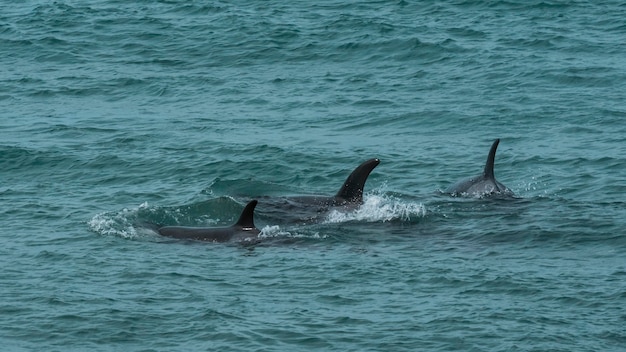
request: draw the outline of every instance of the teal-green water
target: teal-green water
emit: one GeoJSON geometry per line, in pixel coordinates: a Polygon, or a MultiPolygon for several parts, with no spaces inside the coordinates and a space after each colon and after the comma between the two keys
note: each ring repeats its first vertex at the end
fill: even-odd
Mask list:
{"type": "Polygon", "coordinates": [[[407,1],[336,2],[220,1],[29,1],[0,4],[0,301],[0,341],[5,351],[212,351],[626,351],[626,144],[626,7],[622,2],[498,1],[411,2],[407,1]],[[323,214],[316,224],[286,222],[264,213],[262,197],[255,219],[265,241],[255,246],[180,241],[161,238],[134,225],[142,219],[185,225],[218,226],[233,223],[246,201],[254,197],[312,194],[333,195],[356,165],[374,156],[382,160],[366,183],[364,205],[352,212],[323,214]],[[481,172],[492,140],[501,138],[495,169],[497,179],[518,194],[516,199],[453,198],[440,192],[453,182],[481,172]]]}

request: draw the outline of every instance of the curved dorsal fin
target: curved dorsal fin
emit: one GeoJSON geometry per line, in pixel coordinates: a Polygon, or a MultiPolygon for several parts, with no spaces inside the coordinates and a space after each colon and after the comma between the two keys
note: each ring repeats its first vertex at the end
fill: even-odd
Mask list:
{"type": "Polygon", "coordinates": [[[354,170],[348,177],[340,189],[335,196],[350,202],[362,202],[363,188],[368,177],[371,172],[381,161],[377,158],[371,159],[364,162],[356,168],[354,170]]]}
{"type": "Polygon", "coordinates": [[[247,204],[243,210],[239,219],[233,226],[239,226],[245,228],[255,228],[253,218],[254,214],[254,210],[258,202],[257,200],[252,200],[247,204]]]}
{"type": "Polygon", "coordinates": [[[495,154],[500,141],[500,139],[496,139],[493,143],[489,152],[486,164],[485,165],[484,172],[484,176],[490,179],[495,179],[494,170],[495,154]]]}

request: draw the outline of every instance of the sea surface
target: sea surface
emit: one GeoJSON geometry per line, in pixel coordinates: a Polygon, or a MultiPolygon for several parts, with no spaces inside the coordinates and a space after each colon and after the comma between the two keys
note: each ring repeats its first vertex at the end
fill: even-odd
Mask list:
{"type": "Polygon", "coordinates": [[[622,1],[274,1],[205,1],[27,0],[0,4],[0,350],[11,351],[626,351],[626,4],[622,1]],[[263,211],[263,199],[295,195],[334,195],[354,168],[372,157],[382,160],[366,182],[363,205],[355,210],[323,212],[315,222],[286,221],[263,211]],[[192,226],[226,226],[234,223],[248,200],[259,199],[255,220],[262,232],[259,244],[211,243],[164,238],[138,225],[143,221],[192,226]],[[494,139],[501,138],[496,161],[496,178],[516,193],[516,198],[454,197],[441,192],[459,179],[480,174],[494,139]]]}

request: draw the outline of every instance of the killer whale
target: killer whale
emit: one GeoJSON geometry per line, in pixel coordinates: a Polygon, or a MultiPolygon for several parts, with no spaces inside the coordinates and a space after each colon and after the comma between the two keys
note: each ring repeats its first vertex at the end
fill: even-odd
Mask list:
{"type": "Polygon", "coordinates": [[[156,230],[160,235],[180,239],[217,242],[238,242],[256,240],[260,231],[255,225],[253,220],[254,214],[254,210],[258,202],[257,200],[251,200],[245,207],[242,212],[238,221],[231,226],[227,227],[206,228],[202,227],[168,226],[157,227],[156,230]]]}
{"type": "Polygon", "coordinates": [[[366,181],[372,171],[381,161],[377,158],[373,158],[365,161],[354,169],[334,196],[308,195],[277,197],[264,197],[260,211],[265,215],[270,216],[282,221],[293,222],[311,222],[318,218],[321,214],[325,214],[330,208],[336,208],[340,207],[349,209],[357,207],[363,203],[363,192],[366,181]]]}
{"type": "Polygon", "coordinates": [[[334,196],[291,196],[287,198],[297,202],[325,206],[341,206],[350,204],[354,204],[358,205],[362,204],[363,191],[365,183],[371,172],[381,161],[377,158],[373,158],[364,162],[354,169],[345,181],[342,186],[334,196]]]}
{"type": "Polygon", "coordinates": [[[495,154],[500,141],[500,139],[496,139],[493,143],[489,152],[485,166],[482,174],[469,178],[461,180],[446,189],[444,192],[456,196],[460,195],[479,196],[499,195],[508,196],[513,196],[514,194],[510,189],[498,181],[496,179],[494,173],[495,154]]]}

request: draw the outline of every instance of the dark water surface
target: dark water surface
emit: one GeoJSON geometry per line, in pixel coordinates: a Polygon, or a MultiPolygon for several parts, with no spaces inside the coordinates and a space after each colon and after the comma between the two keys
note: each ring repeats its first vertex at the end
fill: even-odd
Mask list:
{"type": "Polygon", "coordinates": [[[0,274],[0,341],[5,351],[163,351],[167,350],[274,351],[626,351],[626,58],[626,6],[622,2],[492,1],[412,2],[408,1],[320,2],[233,1],[29,1],[0,4],[0,274]],[[220,226],[234,223],[247,199],[302,194],[333,195],[356,165],[374,156],[382,160],[366,183],[364,205],[355,211],[323,213],[317,223],[288,222],[265,212],[261,200],[255,219],[265,241],[255,246],[189,242],[166,239],[134,225],[141,219],[179,225],[220,226]],[[482,170],[490,144],[501,137],[495,168],[497,178],[519,196],[514,199],[453,198],[439,191],[482,170]]]}

